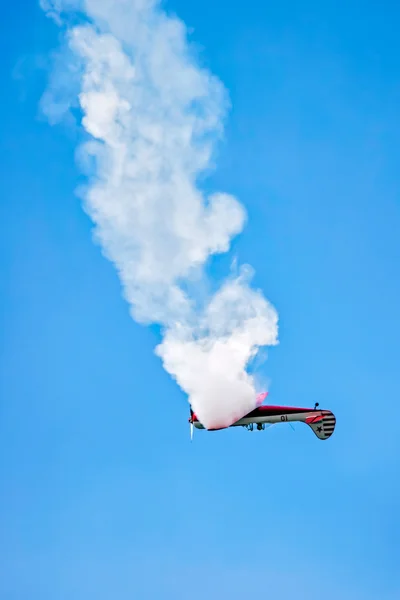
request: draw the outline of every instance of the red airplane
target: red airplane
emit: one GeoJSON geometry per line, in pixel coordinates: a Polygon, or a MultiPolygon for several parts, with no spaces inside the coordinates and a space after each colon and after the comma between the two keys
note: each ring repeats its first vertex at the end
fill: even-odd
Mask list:
{"type": "MultiPolygon", "coordinates": [[[[314,408],[305,408],[278,406],[272,406],[262,405],[262,401],[264,400],[268,393],[258,395],[257,402],[258,407],[234,423],[229,427],[243,426],[248,430],[253,431],[255,424],[258,430],[264,430],[266,426],[276,424],[282,422],[302,422],[310,426],[317,437],[322,440],[328,439],[332,434],[335,428],[336,420],[334,415],[331,411],[318,409],[319,403],[315,404],[314,408]]],[[[191,438],[193,438],[193,428],[200,429],[205,429],[195,414],[191,408],[189,421],[191,429],[191,438]]],[[[216,429],[208,429],[211,431],[216,429]]],[[[217,429],[224,429],[225,427],[217,429]]]]}

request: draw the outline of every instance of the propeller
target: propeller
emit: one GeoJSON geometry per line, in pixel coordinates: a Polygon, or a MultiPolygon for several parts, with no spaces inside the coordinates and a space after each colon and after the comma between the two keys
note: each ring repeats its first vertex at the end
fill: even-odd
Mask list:
{"type": "Polygon", "coordinates": [[[194,427],[192,420],[190,423],[190,435],[191,441],[193,441],[194,427]]]}

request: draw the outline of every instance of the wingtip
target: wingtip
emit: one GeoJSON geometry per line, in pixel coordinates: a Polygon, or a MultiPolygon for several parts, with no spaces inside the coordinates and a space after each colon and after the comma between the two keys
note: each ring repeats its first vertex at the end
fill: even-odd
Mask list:
{"type": "Polygon", "coordinates": [[[262,403],[268,395],[269,392],[263,392],[257,395],[256,402],[258,406],[262,404],[262,403]]]}

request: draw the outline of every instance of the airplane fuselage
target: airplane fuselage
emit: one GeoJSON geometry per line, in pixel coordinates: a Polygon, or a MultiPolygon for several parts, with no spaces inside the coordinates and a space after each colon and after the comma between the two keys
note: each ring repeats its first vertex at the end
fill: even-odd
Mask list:
{"type": "MultiPolygon", "coordinates": [[[[331,411],[317,409],[292,407],[270,406],[260,406],[255,409],[234,423],[229,427],[236,427],[241,426],[253,431],[253,426],[256,425],[258,429],[264,429],[265,425],[270,425],[287,422],[302,422],[311,427],[319,439],[326,439],[331,436],[334,430],[336,422],[335,417],[331,411]]],[[[193,413],[189,420],[196,429],[206,429],[193,413]]]]}

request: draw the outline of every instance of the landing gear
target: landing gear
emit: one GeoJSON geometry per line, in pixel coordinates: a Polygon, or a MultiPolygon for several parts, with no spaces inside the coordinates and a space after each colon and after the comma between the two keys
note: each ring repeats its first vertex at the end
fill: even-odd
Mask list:
{"type": "Polygon", "coordinates": [[[253,427],[254,427],[253,423],[251,423],[249,424],[243,425],[244,429],[245,428],[249,431],[253,431],[253,427]]]}
{"type": "MultiPolygon", "coordinates": [[[[253,431],[254,429],[254,423],[243,425],[244,429],[245,428],[249,431],[253,431]]],[[[257,429],[258,431],[265,430],[266,426],[265,423],[258,423],[257,425],[257,429]]]]}

